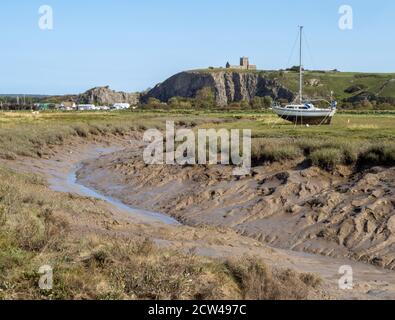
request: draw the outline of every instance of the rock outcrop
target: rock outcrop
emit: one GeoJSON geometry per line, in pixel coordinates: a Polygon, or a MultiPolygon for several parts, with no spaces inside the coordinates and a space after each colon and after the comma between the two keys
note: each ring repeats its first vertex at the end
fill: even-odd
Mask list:
{"type": "Polygon", "coordinates": [[[261,97],[270,96],[274,99],[284,99],[290,101],[294,100],[294,93],[276,81],[265,77],[262,73],[255,72],[219,71],[208,72],[198,71],[191,71],[187,72],[182,72],[173,76],[164,82],[158,85],[142,97],[145,102],[151,97],[159,99],[163,102],[167,102],[170,98],[178,96],[180,97],[191,98],[195,97],[198,91],[205,87],[211,87],[215,93],[216,101],[218,105],[223,106],[233,102],[237,102],[245,100],[250,101],[257,96],[261,97]]]}
{"type": "Polygon", "coordinates": [[[78,103],[83,103],[103,105],[111,105],[117,103],[128,103],[132,105],[137,105],[140,101],[140,93],[133,93],[117,92],[109,88],[109,86],[104,87],[96,87],[89,90],[84,93],[79,95],[77,99],[78,103]]]}

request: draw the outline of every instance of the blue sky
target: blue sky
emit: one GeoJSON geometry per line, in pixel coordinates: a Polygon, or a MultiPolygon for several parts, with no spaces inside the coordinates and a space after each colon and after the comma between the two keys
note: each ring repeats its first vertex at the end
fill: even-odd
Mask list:
{"type": "MultiPolygon", "coordinates": [[[[227,61],[236,64],[240,56],[246,55],[261,69],[277,69],[286,67],[297,35],[297,26],[303,23],[311,54],[306,50],[306,68],[332,69],[336,68],[344,71],[385,72],[395,72],[395,43],[393,39],[395,28],[395,2],[388,0],[328,0],[322,1],[304,0],[147,0],[0,0],[0,34],[2,43],[0,53],[0,93],[30,93],[57,94],[78,93],[98,85],[109,85],[115,90],[134,91],[144,90],[180,71],[211,66],[224,66],[227,61]],[[352,5],[354,13],[354,30],[343,31],[338,28],[339,7],[344,4],[352,5]],[[38,26],[39,15],[38,10],[41,5],[50,5],[54,11],[54,29],[50,31],[41,31],[38,26]]],[[[289,65],[297,64],[296,51],[289,65]]]]}

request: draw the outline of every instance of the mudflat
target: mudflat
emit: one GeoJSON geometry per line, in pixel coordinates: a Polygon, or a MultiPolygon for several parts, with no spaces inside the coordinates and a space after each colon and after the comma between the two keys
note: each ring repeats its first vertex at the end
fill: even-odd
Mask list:
{"type": "MultiPolygon", "coordinates": [[[[338,184],[343,185],[350,177],[334,177],[318,169],[305,169],[289,164],[290,169],[285,170],[284,166],[255,168],[254,177],[239,179],[231,178],[231,169],[226,167],[189,167],[163,166],[149,167],[149,173],[139,157],[143,146],[140,139],[131,138],[118,144],[116,149],[104,149],[96,144],[70,146],[66,157],[63,152],[51,159],[34,161],[34,167],[46,175],[54,188],[68,188],[67,176],[79,163],[82,167],[77,171],[78,183],[135,208],[168,214],[180,222],[181,226],[173,226],[131,215],[111,204],[103,202],[117,223],[116,229],[108,232],[120,234],[127,239],[129,232],[134,232],[137,223],[139,236],[150,236],[161,246],[167,246],[185,251],[192,250],[199,255],[218,258],[242,256],[246,254],[262,257],[268,265],[277,268],[291,268],[297,271],[314,273],[323,278],[324,284],[317,298],[344,299],[395,299],[395,272],[367,263],[353,254],[352,249],[319,236],[319,228],[325,228],[326,224],[309,218],[310,225],[300,223],[305,219],[301,203],[311,201],[312,194],[308,197],[292,182],[291,175],[296,176],[300,185],[308,173],[312,184],[317,180],[317,188],[329,188],[338,184]],[[352,291],[338,290],[339,268],[344,265],[352,266],[356,283],[352,291]],[[299,197],[280,196],[282,191],[288,194],[289,190],[298,190],[299,197]],[[272,210],[270,215],[256,215],[258,211],[272,210]],[[308,233],[316,232],[316,237],[296,236],[308,233]],[[285,205],[275,200],[276,191],[279,198],[286,200],[285,205]],[[216,192],[221,192],[224,203],[215,197],[216,192]],[[305,246],[296,246],[292,239],[296,239],[305,246]],[[270,188],[270,195],[261,191],[270,188]],[[266,198],[264,204],[258,198],[266,198]],[[219,228],[209,228],[210,224],[219,228]]],[[[366,175],[394,172],[389,169],[377,168],[366,175]]],[[[86,228],[90,228],[93,222],[86,222],[84,227],[77,227],[77,237],[86,228]]],[[[95,221],[94,225],[100,225],[100,221],[95,221]]],[[[80,192],[65,189],[69,192],[80,192]]]]}
{"type": "Polygon", "coordinates": [[[392,216],[395,209],[395,168],[374,167],[357,173],[347,172],[332,174],[315,167],[306,167],[296,161],[255,167],[252,177],[239,178],[232,176],[232,168],[224,166],[184,166],[160,165],[146,166],[141,156],[141,148],[135,140],[132,146],[120,152],[110,154],[93,161],[88,161],[78,173],[78,178],[82,183],[131,205],[150,210],[164,212],[188,225],[195,226],[206,225],[231,228],[242,235],[250,237],[274,247],[338,258],[349,258],[391,269],[395,269],[395,221],[392,216]]]}

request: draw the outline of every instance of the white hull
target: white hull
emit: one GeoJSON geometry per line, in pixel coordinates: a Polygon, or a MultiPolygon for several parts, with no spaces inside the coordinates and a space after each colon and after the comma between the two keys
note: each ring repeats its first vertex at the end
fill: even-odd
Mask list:
{"type": "Polygon", "coordinates": [[[290,109],[286,107],[273,107],[273,111],[280,117],[285,120],[295,123],[302,124],[330,124],[332,119],[336,113],[336,109],[324,109],[312,108],[308,110],[300,109],[296,108],[290,109]]]}
{"type": "Polygon", "coordinates": [[[279,115],[280,116],[284,116],[305,117],[332,117],[335,115],[336,111],[335,109],[326,109],[306,110],[288,110],[284,108],[276,107],[273,108],[273,109],[275,113],[279,115]]]}

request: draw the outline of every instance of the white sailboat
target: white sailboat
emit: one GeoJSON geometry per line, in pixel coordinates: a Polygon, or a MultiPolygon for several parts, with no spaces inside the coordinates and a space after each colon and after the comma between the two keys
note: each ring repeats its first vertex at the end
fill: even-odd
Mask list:
{"type": "Polygon", "coordinates": [[[299,94],[297,98],[297,102],[285,106],[277,105],[273,105],[273,111],[280,117],[285,120],[292,122],[296,124],[306,124],[313,125],[330,124],[337,110],[336,108],[337,104],[334,100],[333,102],[332,100],[330,108],[323,109],[315,107],[314,104],[308,101],[304,101],[303,96],[303,76],[302,53],[302,41],[303,27],[300,27],[300,63],[299,94]]]}

